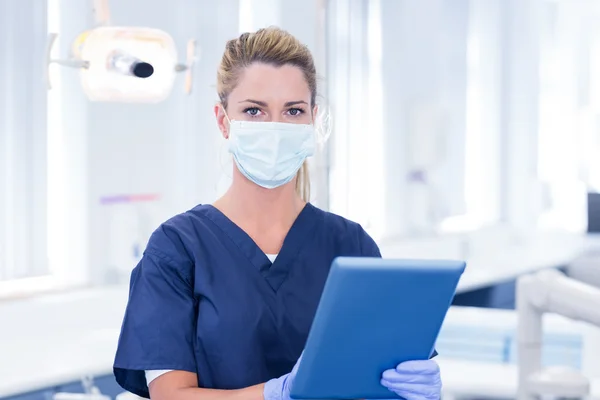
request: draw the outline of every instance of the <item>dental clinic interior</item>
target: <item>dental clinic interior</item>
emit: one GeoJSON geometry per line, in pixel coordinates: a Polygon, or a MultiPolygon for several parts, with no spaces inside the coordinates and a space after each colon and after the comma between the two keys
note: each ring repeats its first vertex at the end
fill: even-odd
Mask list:
{"type": "Polygon", "coordinates": [[[132,274],[156,228],[173,216],[216,201],[231,185],[237,160],[214,118],[220,103],[217,73],[227,41],[273,25],[295,36],[313,55],[317,75],[318,137],[313,155],[307,159],[310,181],[310,205],[358,223],[376,243],[384,259],[465,260],[466,266],[435,342],[444,400],[505,399],[600,399],[600,0],[0,0],[0,400],[126,400],[139,398],[116,383],[113,365],[131,289],[132,274]]]}

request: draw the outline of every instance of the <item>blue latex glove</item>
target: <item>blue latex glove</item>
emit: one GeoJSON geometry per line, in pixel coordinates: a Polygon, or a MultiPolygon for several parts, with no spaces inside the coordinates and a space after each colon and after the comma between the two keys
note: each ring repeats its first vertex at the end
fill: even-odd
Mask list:
{"type": "Polygon", "coordinates": [[[290,373],[284,375],[278,378],[267,381],[264,386],[263,392],[264,400],[291,400],[290,393],[296,374],[299,365],[302,357],[301,355],[290,373]]]}
{"type": "Polygon", "coordinates": [[[442,385],[439,366],[434,360],[420,360],[418,361],[408,361],[400,364],[394,369],[386,370],[382,375],[381,384],[399,396],[407,400],[440,400],[442,385]]]}

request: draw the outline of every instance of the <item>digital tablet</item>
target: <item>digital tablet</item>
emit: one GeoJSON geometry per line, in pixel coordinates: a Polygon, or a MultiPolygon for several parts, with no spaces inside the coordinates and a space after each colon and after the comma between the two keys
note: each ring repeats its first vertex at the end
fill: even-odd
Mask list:
{"type": "Polygon", "coordinates": [[[384,370],[392,368],[403,361],[429,359],[433,352],[436,340],[466,264],[462,261],[420,260],[408,260],[356,257],[339,257],[334,260],[310,330],[305,348],[291,392],[291,397],[297,399],[390,399],[399,397],[380,384],[381,376],[384,370]]]}

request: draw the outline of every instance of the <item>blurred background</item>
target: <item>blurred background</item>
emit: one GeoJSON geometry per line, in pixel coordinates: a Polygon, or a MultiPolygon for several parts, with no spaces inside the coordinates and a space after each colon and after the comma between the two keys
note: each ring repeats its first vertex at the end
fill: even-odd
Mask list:
{"type": "MultiPolygon", "coordinates": [[[[170,0],[123,0],[110,2],[111,25],[158,28],[174,39],[178,61],[185,63],[190,38],[196,41],[192,73],[177,74],[166,100],[151,104],[88,100],[80,71],[47,60],[69,57],[79,34],[95,26],[94,2],[86,0],[0,0],[0,398],[40,399],[66,392],[93,392],[90,376],[103,393],[113,397],[120,393],[111,375],[112,359],[127,296],[128,279],[152,232],[163,221],[200,203],[211,203],[226,189],[231,178],[231,161],[215,123],[216,71],[227,40],[272,24],[289,31],[310,47],[318,67],[320,103],[330,111],[331,137],[310,162],[314,205],[359,222],[379,244],[385,257],[462,258],[470,264],[439,340],[440,362],[447,372],[446,396],[514,398],[517,388],[515,344],[515,281],[523,274],[556,267],[587,284],[600,286],[599,238],[593,233],[600,229],[600,74],[600,0],[170,0]],[[191,79],[192,93],[186,93],[186,79],[191,79]],[[59,34],[49,47],[49,34],[59,34]]],[[[595,327],[551,317],[544,355],[546,362],[568,366],[600,379],[600,362],[586,355],[600,350],[600,335],[595,327]]]]}

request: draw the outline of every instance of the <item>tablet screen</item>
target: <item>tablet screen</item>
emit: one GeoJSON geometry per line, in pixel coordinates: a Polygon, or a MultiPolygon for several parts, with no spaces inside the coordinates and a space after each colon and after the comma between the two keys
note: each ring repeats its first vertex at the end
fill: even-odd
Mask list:
{"type": "Polygon", "coordinates": [[[426,359],[434,355],[434,345],[446,314],[454,296],[460,278],[466,266],[463,261],[419,260],[407,260],[355,257],[341,257],[334,260],[308,337],[302,360],[299,366],[292,390],[292,397],[299,399],[320,399],[393,398],[394,394],[380,384],[381,375],[384,370],[393,368],[399,363],[410,360],[426,359]]]}

